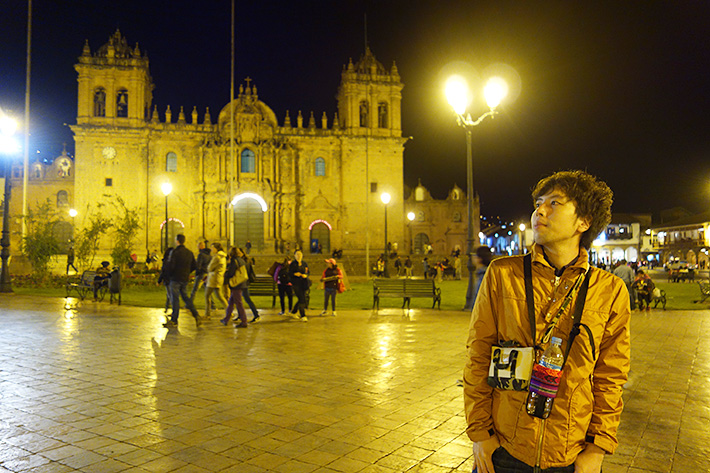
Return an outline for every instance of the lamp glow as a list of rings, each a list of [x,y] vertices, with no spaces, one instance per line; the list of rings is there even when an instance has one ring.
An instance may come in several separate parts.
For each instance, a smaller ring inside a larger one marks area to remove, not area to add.
[[[452,75],[447,81],[445,87],[445,93],[448,102],[459,116],[465,113],[467,107],[471,100],[468,84],[464,77],[457,75]]]
[[[414,220],[416,217],[415,213],[413,212],[409,212],[407,215],[407,217],[410,222]]]
[[[508,85],[501,77],[492,77],[485,86],[484,90],[484,94],[487,104],[491,109],[495,109],[508,94]]]
[[[72,209],[69,210],[69,215],[73,218],[77,216],[78,215],[78,211],[77,210],[72,208]]]
[[[386,193],[382,193],[380,197],[382,202],[382,203],[386,205],[390,203],[391,199],[391,195],[390,194],[385,192]]]
[[[166,197],[172,192],[173,188],[172,184],[168,182],[166,182],[161,185],[161,190],[164,195]]]
[[[526,225],[523,223],[522,222],[519,226],[519,230],[522,232],[524,232],[526,229]]]

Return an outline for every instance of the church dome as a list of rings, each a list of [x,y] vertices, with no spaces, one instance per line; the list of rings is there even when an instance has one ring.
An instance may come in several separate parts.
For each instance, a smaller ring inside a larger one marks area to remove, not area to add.
[[[384,67],[374,56],[369,47],[367,47],[365,54],[361,56],[359,61],[355,64],[355,72],[362,74],[370,74],[385,75],[386,71]]]

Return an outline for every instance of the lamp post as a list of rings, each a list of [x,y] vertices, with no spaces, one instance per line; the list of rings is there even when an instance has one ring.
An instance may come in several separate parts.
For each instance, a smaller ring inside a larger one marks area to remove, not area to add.
[[[520,253],[521,255],[525,253],[526,251],[525,238],[525,234],[526,226],[523,222],[519,225],[520,237],[519,243],[520,249]]]
[[[484,93],[489,110],[474,121],[466,110],[471,100],[467,81],[461,76],[454,75],[447,80],[445,93],[448,101],[456,114],[458,124],[466,131],[467,157],[467,222],[468,226],[467,237],[467,253],[468,285],[464,310],[469,310],[473,309],[474,275],[473,249],[474,245],[473,226],[474,189],[472,147],[472,129],[477,126],[487,117],[492,117],[497,113],[496,108],[507,94],[507,85],[504,80],[498,77],[492,77],[485,86]]]
[[[161,190],[165,197],[165,221],[164,228],[165,232],[164,243],[164,253],[169,246],[168,235],[168,197],[172,191],[173,188],[171,182],[166,182],[161,185]]]
[[[384,277],[389,278],[388,269],[389,252],[388,249],[387,226],[387,207],[391,199],[391,195],[385,192],[381,194],[380,198],[384,205],[384,253],[385,257],[384,272]]]
[[[413,254],[413,242],[412,223],[416,216],[414,212],[410,212],[407,214],[407,218],[409,222],[409,234],[410,246],[409,251],[410,255]]]
[[[4,163],[4,187],[3,220],[2,237],[0,241],[1,248],[0,253],[1,264],[0,271],[0,293],[12,293],[11,280],[8,263],[10,255],[10,234],[9,221],[11,190],[10,180],[11,178],[11,155],[19,149],[13,137],[17,127],[17,122],[0,111],[0,152],[6,156]]]

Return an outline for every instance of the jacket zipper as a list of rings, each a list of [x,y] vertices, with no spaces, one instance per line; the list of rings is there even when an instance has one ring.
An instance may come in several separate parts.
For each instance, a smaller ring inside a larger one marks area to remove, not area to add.
[[[536,459],[535,466],[532,473],[541,473],[542,470],[540,466],[542,453],[542,445],[544,432],[546,424],[546,419],[542,419],[538,440],[536,454]]]

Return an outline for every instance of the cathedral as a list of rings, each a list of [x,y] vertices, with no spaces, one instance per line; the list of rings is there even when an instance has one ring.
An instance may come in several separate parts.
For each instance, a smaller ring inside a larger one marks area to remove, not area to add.
[[[403,87],[396,65],[387,70],[367,48],[358,62],[344,65],[337,94],[337,112],[332,116],[287,112],[281,121],[259,97],[256,85],[247,77],[239,87],[235,99],[214,114],[209,111],[158,109],[152,98],[153,83],[147,56],[116,31],[108,42],[93,52],[87,41],[75,67],[78,74],[78,104],[76,124],[70,127],[75,135],[73,207],[78,210],[77,227],[81,227],[81,218],[96,212],[96,203],[121,197],[128,207],[140,210],[142,232],[135,244],[136,253],[164,248],[166,239],[171,246],[175,235],[183,232],[193,247],[201,238],[244,247],[248,241],[253,249],[272,254],[292,251],[297,247],[319,249],[324,253],[341,248],[352,254],[364,251],[367,237],[376,243],[384,240],[382,192],[391,194],[387,240],[404,242],[403,153],[406,140],[401,133],[401,92]],[[110,241],[104,241],[101,249],[109,252]],[[172,186],[172,191],[165,195],[165,184]]]

